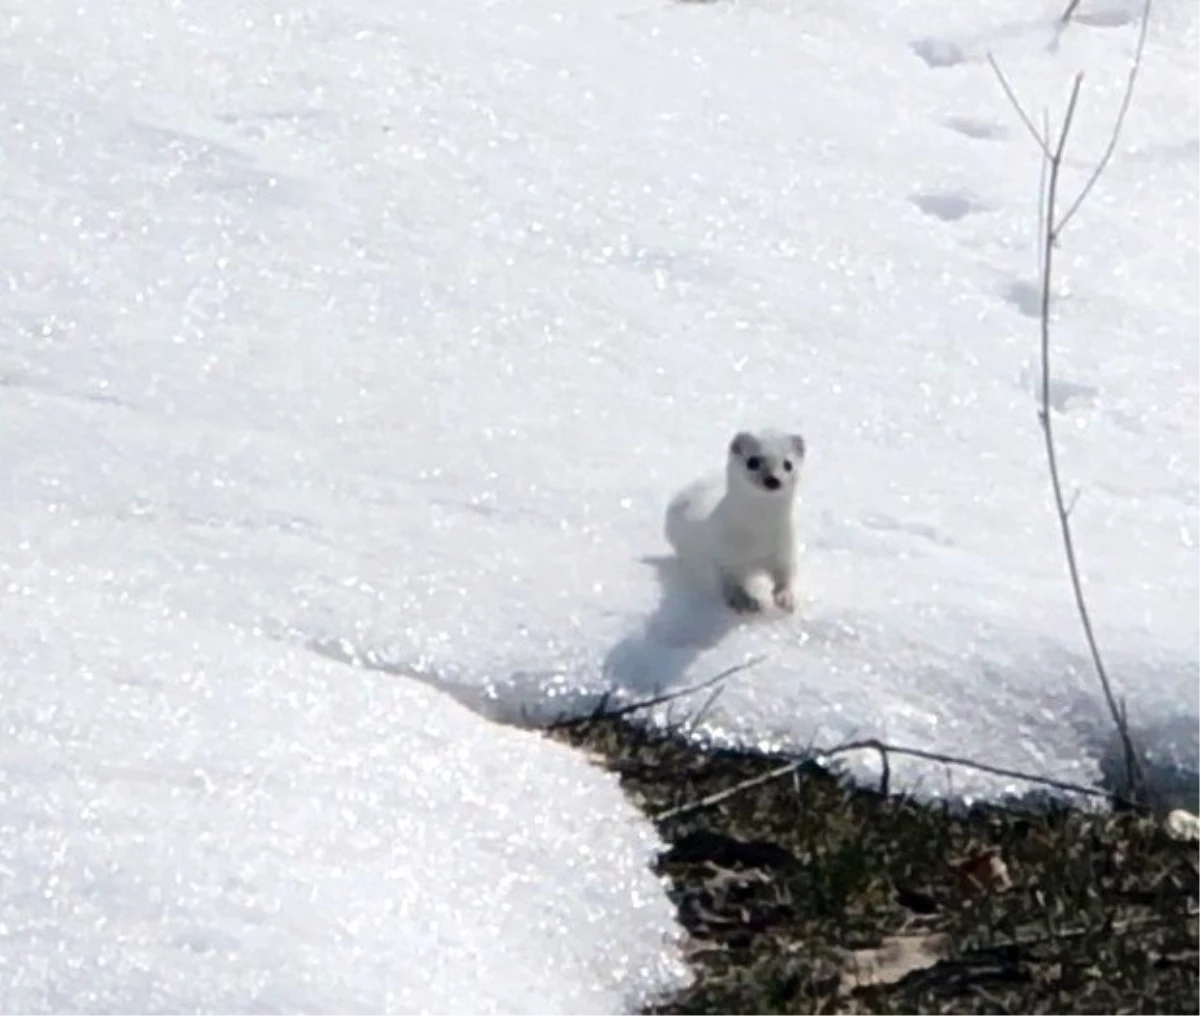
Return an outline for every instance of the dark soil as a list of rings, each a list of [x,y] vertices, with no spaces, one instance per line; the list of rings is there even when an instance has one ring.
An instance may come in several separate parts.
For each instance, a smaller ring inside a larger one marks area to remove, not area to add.
[[[842,774],[810,762],[714,804],[671,816],[668,812],[797,760],[748,751],[711,748],[625,715],[572,721],[551,735],[602,757],[669,846],[657,859],[658,871],[669,879],[696,976],[692,987],[645,1010],[660,1013],[1197,1013],[1197,849],[1167,837],[1158,818],[1130,811],[1098,814],[1056,805],[1023,811],[1005,806],[964,808],[925,803],[856,786]]]

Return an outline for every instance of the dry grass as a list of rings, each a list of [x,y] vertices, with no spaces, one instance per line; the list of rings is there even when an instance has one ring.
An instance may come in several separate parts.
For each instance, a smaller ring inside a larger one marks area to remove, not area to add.
[[[999,807],[952,809],[858,788],[841,775],[809,763],[785,778],[769,780],[706,809],[658,824],[669,847],[658,860],[688,931],[696,981],[690,989],[645,1011],[664,1013],[1006,1013],[1195,1013],[1200,1005],[1197,986],[1197,850],[1170,840],[1153,818],[1136,814],[1088,814],[1060,807],[1021,812]],[[628,715],[597,718],[555,731],[553,735],[602,756],[640,807],[652,816],[759,776],[788,760],[749,752],[711,749],[651,727]],[[861,985],[863,963],[892,959],[874,972],[884,983]],[[1001,861],[1012,884],[1002,889],[995,862]]]

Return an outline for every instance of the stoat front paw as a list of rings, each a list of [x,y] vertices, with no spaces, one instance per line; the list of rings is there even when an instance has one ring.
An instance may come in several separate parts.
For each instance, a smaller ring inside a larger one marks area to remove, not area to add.
[[[796,608],[796,583],[786,576],[780,576],[775,582],[772,592],[772,598],[775,602],[775,606],[786,613],[791,614]]]
[[[783,586],[774,591],[773,598],[776,605],[782,610],[788,613],[794,612],[796,605],[796,595],[794,589],[789,586]]]

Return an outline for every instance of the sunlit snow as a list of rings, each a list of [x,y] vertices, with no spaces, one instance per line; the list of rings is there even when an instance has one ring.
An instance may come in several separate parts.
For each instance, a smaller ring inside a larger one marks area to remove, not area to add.
[[[701,725],[711,735],[794,745],[876,737],[1087,784],[1101,780],[1112,738],[1067,585],[1038,426],[1037,227],[1039,155],[986,61],[992,53],[1035,118],[1059,118],[1073,73],[1086,73],[1063,189],[1076,195],[1108,142],[1139,31],[1134,0],[1085,0],[1071,28],[1056,29],[1060,4],[1029,0],[866,2],[566,0],[210,0],[200,3],[0,1],[0,449],[0,589],[0,1006],[11,1011],[616,1012],[683,981],[672,903],[647,866],[658,841],[609,775],[535,733],[489,720],[552,713],[609,688],[632,697],[696,682],[761,655],[728,682]],[[1196,770],[1198,693],[1198,19],[1195,4],[1156,4],[1140,79],[1110,167],[1068,228],[1058,255],[1052,399],[1085,580],[1101,644],[1134,726],[1164,764]],[[802,604],[795,618],[743,623],[678,587],[667,554],[661,513],[677,488],[720,465],[733,432],[763,425],[802,431],[809,449],[800,502]],[[1005,782],[910,762],[895,777],[937,792],[998,792]]]

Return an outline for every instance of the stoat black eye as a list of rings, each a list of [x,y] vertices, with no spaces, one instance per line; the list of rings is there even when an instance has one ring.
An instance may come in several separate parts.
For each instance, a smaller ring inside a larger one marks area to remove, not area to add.
[[[751,456],[746,459],[746,467],[751,471],[758,471],[762,465],[762,459],[758,456]]]
[[[785,471],[790,472],[794,469],[791,460],[785,459],[783,462],[783,467]]]

